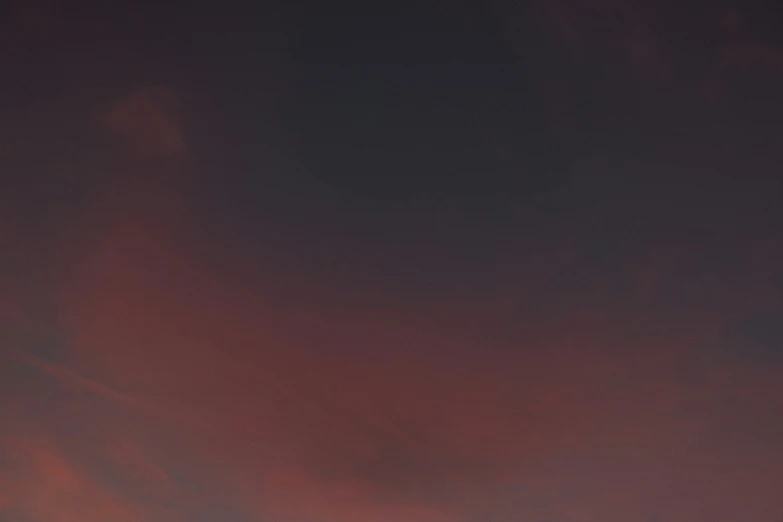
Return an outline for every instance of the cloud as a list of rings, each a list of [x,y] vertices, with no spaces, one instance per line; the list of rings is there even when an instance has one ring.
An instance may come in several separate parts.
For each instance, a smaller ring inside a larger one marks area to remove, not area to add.
[[[176,96],[170,89],[159,87],[149,87],[135,91],[98,115],[98,121],[107,128],[127,140],[137,153],[144,155],[161,156],[187,157],[188,151],[183,132],[175,116]]]
[[[726,319],[743,313],[734,308],[744,289],[712,284],[719,272],[688,288],[687,299],[696,299],[702,284],[714,289],[720,296],[694,310],[668,307],[673,316],[655,312],[662,294],[688,280],[702,253],[670,251],[669,262],[636,263],[639,284],[612,301],[558,287],[549,288],[570,305],[554,308],[547,320],[487,341],[468,323],[491,325],[493,309],[461,304],[439,303],[438,322],[426,320],[416,302],[393,308],[381,297],[330,288],[312,274],[280,272],[259,259],[255,273],[221,269],[200,257],[189,239],[142,225],[108,230],[106,240],[97,244],[65,302],[76,359],[90,372],[164,409],[204,418],[215,430],[205,433],[182,431],[197,468],[208,467],[229,491],[221,493],[257,516],[296,520],[482,520],[490,513],[502,518],[525,515],[580,520],[595,516],[642,516],[664,497],[669,510],[692,515],[698,503],[723,504],[703,492],[689,500],[679,500],[689,489],[675,480],[671,466],[694,483],[710,479],[706,470],[720,462],[720,452],[739,451],[737,472],[721,488],[747,478],[760,459],[747,438],[736,447],[721,426],[735,422],[761,423],[779,392],[766,370],[736,371],[718,361],[699,362],[693,348],[719,334]],[[265,293],[271,281],[295,279],[301,282],[282,295]],[[773,440],[774,427],[756,424],[756,443]],[[222,266],[244,266],[229,256]],[[746,392],[749,382],[766,384]],[[755,500],[768,507],[773,497]],[[520,494],[529,505],[513,503]]]
[[[468,522],[491,519],[625,520],[663,509],[672,521],[707,514],[717,521],[776,506],[777,496],[765,486],[783,467],[770,451],[780,434],[771,411],[782,398],[778,370],[761,367],[736,367],[692,349],[705,345],[755,305],[756,283],[766,281],[775,264],[742,242],[727,266],[705,271],[701,264],[721,250],[714,246],[658,243],[590,262],[599,248],[582,248],[570,236],[546,246],[529,243],[502,278],[510,284],[491,295],[458,295],[424,304],[411,297],[391,297],[347,283],[337,289],[316,273],[267,263],[261,254],[248,263],[240,248],[214,250],[210,233],[190,234],[170,225],[189,221],[149,204],[146,191],[94,205],[92,235],[62,291],[59,311],[69,348],[58,365],[29,355],[23,360],[74,393],[62,393],[44,409],[24,408],[30,418],[46,414],[25,431],[38,436],[7,446],[15,464],[0,483],[11,514],[42,522],[101,519],[136,521],[189,520],[200,512],[246,520]],[[541,308],[534,320],[512,312]],[[598,292],[622,279],[617,295]],[[79,449],[78,438],[97,444],[97,450]],[[740,495],[715,497],[710,487]],[[97,506],[95,514],[85,514],[84,505]],[[33,392],[24,405],[42,400]],[[669,304],[674,294],[683,304]],[[41,397],[56,396],[46,388]]]
[[[646,198],[584,195],[602,210],[572,211],[573,224],[556,230],[544,241],[515,237],[496,271],[500,285],[493,289],[456,291],[424,301],[415,295],[390,294],[366,278],[335,283],[321,270],[270,262],[271,253],[230,243],[187,213],[188,177],[176,177],[165,197],[159,197],[162,181],[150,178],[139,191],[124,190],[133,168],[118,160],[117,172],[107,169],[112,184],[69,225],[80,232],[65,278],[57,284],[57,333],[64,348],[57,358],[21,355],[28,368],[0,381],[4,391],[0,437],[0,505],[11,518],[36,522],[98,521],[145,522],[211,519],[253,521],[470,522],[484,520],[628,521],[662,513],[668,521],[708,519],[721,522],[777,510],[783,460],[776,448],[782,435],[776,409],[783,399],[779,367],[733,364],[705,349],[730,325],[775,302],[777,292],[768,285],[782,257],[777,246],[759,248],[759,237],[744,233],[723,243],[704,233],[698,243],[666,231],[694,226],[688,217],[694,202],[654,198],[666,185],[634,185]],[[591,171],[584,178],[602,195],[610,184]],[[733,207],[720,206],[698,219],[713,223]],[[165,170],[170,163],[159,154],[143,164]],[[343,253],[353,264],[363,262],[360,248]]]
[[[79,376],[65,368],[61,366],[47,363],[34,357],[24,355],[20,357],[22,362],[36,367],[59,380],[69,386],[91,392],[132,407],[139,407],[141,404],[139,400],[131,396],[116,391],[95,381]]]

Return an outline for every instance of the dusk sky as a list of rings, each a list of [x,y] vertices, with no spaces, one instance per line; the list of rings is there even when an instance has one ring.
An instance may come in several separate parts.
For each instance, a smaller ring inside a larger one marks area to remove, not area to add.
[[[9,2],[0,16],[0,522],[781,522],[783,513],[783,36],[773,2],[613,0],[331,2],[271,0],[244,10],[225,4],[144,5]]]

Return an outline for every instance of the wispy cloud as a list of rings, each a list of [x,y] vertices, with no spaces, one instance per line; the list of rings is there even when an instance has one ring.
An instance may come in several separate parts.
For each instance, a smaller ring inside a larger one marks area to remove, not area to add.
[[[18,358],[21,362],[35,367],[50,375],[66,385],[78,389],[83,390],[100,395],[135,408],[140,408],[144,406],[144,403],[136,397],[118,392],[96,381],[82,377],[60,365],[51,364],[31,356],[27,355],[19,355]]]
[[[178,411],[167,409],[150,401],[129,394],[123,393],[97,381],[82,376],[63,365],[50,363],[32,356],[16,352],[15,359],[22,363],[36,368],[49,375],[64,385],[72,389],[88,392],[108,399],[158,419],[185,425],[189,427],[204,430],[209,427],[195,417]]]

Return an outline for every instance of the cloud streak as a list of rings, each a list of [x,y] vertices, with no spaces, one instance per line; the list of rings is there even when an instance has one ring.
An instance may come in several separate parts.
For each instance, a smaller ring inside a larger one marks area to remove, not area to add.
[[[19,355],[19,361],[37,368],[61,382],[65,385],[99,395],[134,408],[141,408],[143,403],[133,396],[118,392],[104,385],[92,380],[82,377],[67,369],[59,365],[50,364],[31,356],[25,355]]]

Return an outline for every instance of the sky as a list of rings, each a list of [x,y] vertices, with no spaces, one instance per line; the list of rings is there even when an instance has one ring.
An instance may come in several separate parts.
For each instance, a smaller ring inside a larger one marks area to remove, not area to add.
[[[0,522],[779,522],[783,514],[783,293],[781,209],[783,45],[771,2],[655,2],[643,0],[575,0],[331,3],[300,1],[258,4],[251,12],[196,5],[58,5],[14,2],[0,13],[0,48],[4,57],[0,102]]]

